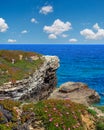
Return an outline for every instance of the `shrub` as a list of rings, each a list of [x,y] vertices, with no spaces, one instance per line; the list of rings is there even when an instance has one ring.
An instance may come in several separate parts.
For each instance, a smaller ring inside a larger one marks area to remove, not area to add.
[[[104,130],[104,122],[98,122],[96,125],[96,129],[99,130]]]
[[[88,109],[88,111],[91,115],[96,116],[97,114],[98,113],[94,110],[90,109]]]

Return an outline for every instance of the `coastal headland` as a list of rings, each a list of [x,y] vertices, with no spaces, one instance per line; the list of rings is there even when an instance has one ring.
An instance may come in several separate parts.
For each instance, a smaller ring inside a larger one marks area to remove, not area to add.
[[[104,113],[99,109],[91,106],[92,104],[100,101],[100,97],[98,93],[94,90],[90,89],[86,84],[79,82],[68,82],[63,84],[57,89],[57,77],[56,72],[60,65],[59,63],[60,61],[57,56],[46,56],[36,53],[30,52],[16,51],[12,51],[2,50],[0,53],[0,130],[64,130],[62,129],[69,130],[99,130],[99,122],[103,124],[103,119]]]

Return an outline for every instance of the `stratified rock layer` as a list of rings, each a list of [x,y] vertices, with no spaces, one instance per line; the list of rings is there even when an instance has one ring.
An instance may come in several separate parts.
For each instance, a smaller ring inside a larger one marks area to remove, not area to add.
[[[57,56],[43,56],[44,60],[45,60],[43,65],[35,72],[26,79],[20,80],[13,84],[14,83],[8,82],[10,83],[5,83],[4,85],[0,86],[0,99],[9,98],[21,100],[30,99],[35,99],[37,101],[42,99],[46,99],[50,94],[52,91],[53,93],[54,88],[56,88],[57,81],[56,72],[56,71],[59,66],[59,60]]]
[[[97,92],[96,91],[89,88],[88,87],[86,84],[79,82],[68,82],[63,84],[50,95],[49,100],[50,98],[59,99],[69,99],[73,101],[74,102],[80,103],[85,105],[89,105],[93,103],[99,102],[100,98]]]

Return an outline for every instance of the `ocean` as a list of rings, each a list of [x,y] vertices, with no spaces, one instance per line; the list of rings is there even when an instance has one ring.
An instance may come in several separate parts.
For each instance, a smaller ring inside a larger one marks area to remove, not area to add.
[[[0,49],[17,50],[31,51],[40,53],[46,55],[57,55],[60,59],[60,67],[57,71],[58,82],[57,87],[58,87],[63,83],[70,81],[79,82],[83,82],[87,84],[88,84],[89,87],[95,90],[99,93],[101,97],[101,102],[97,105],[104,105],[104,45],[63,45],[54,45],[51,44],[41,45],[40,44],[36,45],[27,44],[21,45],[8,45],[2,44],[4,45],[0,45]]]

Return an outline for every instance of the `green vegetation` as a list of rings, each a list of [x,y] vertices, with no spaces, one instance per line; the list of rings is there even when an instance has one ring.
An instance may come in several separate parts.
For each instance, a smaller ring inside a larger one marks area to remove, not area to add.
[[[8,117],[8,114],[9,114],[9,118],[8,122],[5,122],[4,113],[3,114],[0,108],[0,130],[10,130],[17,129],[19,125],[19,127],[23,125],[23,124],[27,124],[29,121],[29,125],[31,122],[31,126],[33,126],[33,128],[37,128],[35,124],[38,122],[38,128],[44,127],[45,129],[46,130],[84,130],[84,124],[82,119],[82,115],[84,116],[86,112],[89,113],[90,113],[89,116],[90,119],[90,114],[94,116],[92,117],[95,117],[95,112],[80,104],[74,103],[69,100],[55,100],[49,99],[51,100],[46,100],[33,103],[34,102],[28,103],[24,102],[26,103],[16,101],[8,100],[1,100],[0,102],[0,106],[3,106],[3,109],[8,110],[10,113],[7,113],[6,117]],[[96,126],[96,130],[104,130],[104,117],[100,118],[97,118],[96,116],[96,123],[95,121]],[[10,114],[11,112],[12,117],[10,117]],[[19,121],[19,124],[18,123]]]
[[[1,50],[0,53],[0,85],[2,85],[2,84],[10,81],[15,84],[16,80],[21,80],[21,79],[29,77],[29,75],[30,75],[38,68],[42,65],[44,61],[42,57],[42,55],[36,53],[30,52],[17,51],[13,51]]]
[[[104,130],[104,117],[100,117],[96,125],[96,130]],[[104,106],[96,106],[96,107],[104,113]]]
[[[14,111],[13,110],[14,105],[15,107],[19,107],[20,106],[20,102],[18,101],[14,101],[7,99],[5,100],[0,100],[0,105],[3,105],[4,108],[10,111]]]
[[[99,130],[104,130],[104,118],[103,118],[99,120],[96,125],[96,129]]]
[[[7,110],[9,110],[12,114],[12,118],[9,122],[5,123],[2,123],[2,120],[0,120],[0,130],[11,130],[14,128],[18,127],[18,118],[19,118],[19,123],[20,121],[21,125],[27,122],[32,119],[37,119],[35,120],[39,121],[43,122],[43,125],[46,130],[66,130],[84,130],[82,121],[81,117],[81,113],[87,109],[82,105],[77,104],[70,102],[72,101],[66,100],[49,100],[41,101],[37,103],[27,103],[23,104],[16,101],[6,100],[2,100],[1,102],[0,100],[0,105],[4,105],[2,106]],[[21,110],[22,110],[20,117],[18,117],[19,113],[18,113],[18,109]],[[1,111],[0,113],[1,117],[4,117],[1,115],[3,115]],[[19,108],[17,109],[14,108]]]
[[[95,106],[102,111],[104,114],[104,106]]]
[[[97,114],[97,112],[91,109],[88,109],[88,111],[91,115],[96,116]]]
[[[37,118],[38,118],[43,121],[44,125],[44,126],[46,129],[47,130],[76,130],[84,130],[82,121],[81,117],[81,113],[87,109],[82,105],[77,104],[70,102],[72,101],[66,100],[48,100],[39,102],[35,105],[35,111]]]
[[[3,124],[0,124],[0,130],[11,130],[12,128],[7,126]]]
[[[17,101],[7,100],[0,100],[0,106],[3,106],[4,109],[9,111],[12,115],[12,117],[9,122],[5,123],[1,123],[6,121],[5,120],[3,113],[0,111],[0,130],[13,130],[11,129],[17,126],[16,123],[18,120],[17,116],[18,114],[18,113],[15,108],[15,107],[19,107],[21,103]]]

